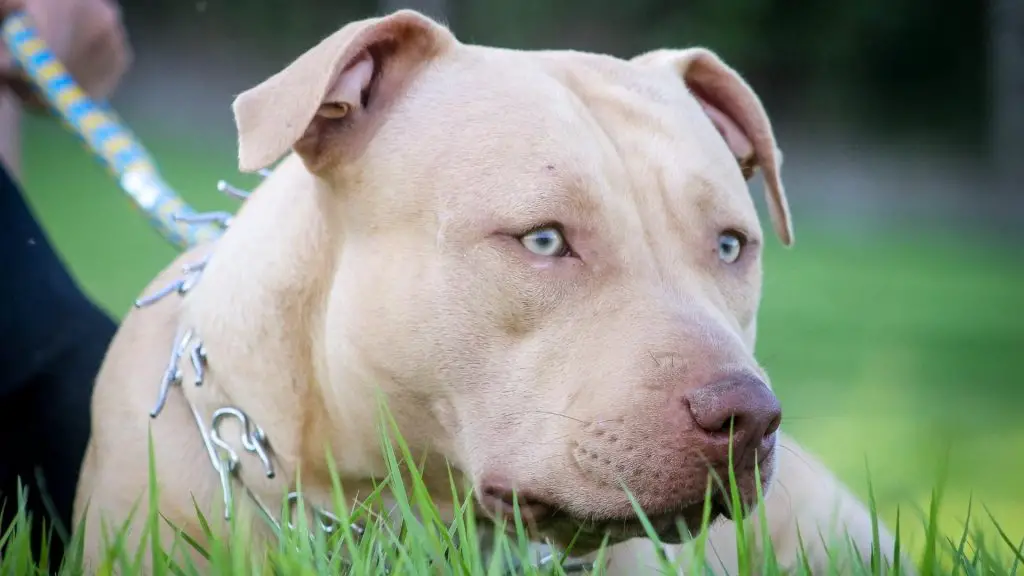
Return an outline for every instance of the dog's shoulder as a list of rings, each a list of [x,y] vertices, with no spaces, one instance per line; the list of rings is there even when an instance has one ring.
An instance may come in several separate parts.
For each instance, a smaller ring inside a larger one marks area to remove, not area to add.
[[[177,290],[181,282],[189,280],[189,270],[205,257],[209,250],[207,246],[200,246],[182,254],[158,274],[141,293],[136,305],[124,317],[109,347],[97,377],[92,400],[92,413],[105,419],[113,417],[121,421],[139,420],[138,414],[147,415],[154,400],[173,345],[174,335],[178,325],[182,302]],[[103,425],[93,425],[93,439],[102,441]],[[164,297],[154,298],[161,293],[165,293]]]

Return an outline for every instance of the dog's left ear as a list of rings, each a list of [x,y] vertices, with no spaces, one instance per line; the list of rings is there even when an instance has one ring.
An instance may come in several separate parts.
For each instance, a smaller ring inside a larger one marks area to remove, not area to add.
[[[756,167],[762,168],[766,188],[766,197],[774,228],[784,245],[790,246],[794,240],[791,216],[780,175],[782,156],[778,149],[769,119],[757,95],[735,70],[727,65],[711,51],[700,47],[680,50],[662,49],[644,53],[632,59],[635,64],[666,68],[678,74],[702,107],[737,159],[744,178],[750,180]]]
[[[319,172],[351,150],[353,139],[379,121],[387,106],[429,62],[457,43],[453,34],[442,25],[415,11],[400,10],[383,17],[366,19],[348,24],[300,56],[288,66],[256,86],[238,95],[232,106],[238,134],[239,170],[250,173],[268,166],[293,148],[312,172]]]

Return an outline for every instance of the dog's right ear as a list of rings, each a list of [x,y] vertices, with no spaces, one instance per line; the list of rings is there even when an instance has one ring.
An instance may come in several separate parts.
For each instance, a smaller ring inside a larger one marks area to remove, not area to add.
[[[756,93],[735,70],[726,64],[714,53],[704,48],[696,47],[678,50],[658,48],[635,57],[630,61],[643,66],[660,68],[670,71],[681,78],[737,159],[739,168],[745,179],[751,179],[755,166],[760,166],[764,175],[766,198],[774,228],[784,245],[790,246],[794,239],[791,215],[781,178],[782,154],[778,149],[768,116]]]
[[[242,172],[252,172],[266,167],[281,158],[291,148],[299,154],[311,171],[318,172],[341,152],[334,150],[337,136],[366,121],[367,117],[386,104],[424,64],[457,42],[453,35],[443,26],[415,11],[401,10],[387,16],[350,23],[303,54],[286,68],[238,96],[232,105],[238,134],[239,168]]]

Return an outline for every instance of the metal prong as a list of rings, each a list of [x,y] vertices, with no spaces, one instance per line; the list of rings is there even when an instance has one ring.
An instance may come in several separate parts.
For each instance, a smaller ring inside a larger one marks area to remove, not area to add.
[[[171,217],[177,222],[182,222],[192,224],[212,223],[217,224],[225,228],[229,227],[233,217],[231,213],[220,211],[210,212],[184,215],[180,214],[175,214]]]
[[[195,386],[202,386],[205,376],[205,371],[207,360],[206,350],[201,341],[191,350],[190,357],[195,374],[194,382]]]
[[[162,299],[170,294],[180,290],[184,286],[185,280],[183,279],[179,279],[169,284],[151,295],[137,299],[134,304],[136,308],[142,308],[153,304]]]
[[[209,256],[207,256],[202,259],[196,262],[191,263],[187,264],[182,267],[182,272],[186,273],[186,274],[198,272],[204,270],[209,260]]]
[[[192,272],[187,275],[183,280],[181,285],[178,290],[179,294],[182,295],[186,294],[189,291],[197,284],[200,279],[202,275],[200,272]]]
[[[150,418],[156,418],[162,410],[166,403],[171,386],[180,384],[181,380],[181,371],[175,367],[167,371],[162,379],[156,403],[150,412]]]
[[[276,474],[274,468],[267,451],[268,441],[265,432],[259,426],[255,426],[255,428],[252,432],[243,438],[243,445],[247,450],[256,454],[259,458],[264,467],[265,473],[267,478],[274,478]]]
[[[224,180],[220,180],[217,184],[217,190],[237,199],[244,200],[250,195],[250,192],[238,188],[230,184]]]
[[[150,413],[151,418],[156,418],[165,406],[170,388],[175,385],[181,385],[182,374],[178,366],[182,355],[193,335],[193,331],[189,329],[182,334],[175,344],[170,356],[166,370],[160,384],[157,401]]]
[[[184,295],[197,283],[208,261],[208,256],[200,261],[183,266],[182,270],[186,274],[185,278],[176,280],[151,295],[137,299],[134,304],[136,308],[142,308],[153,304],[174,292]]]
[[[232,453],[230,457],[222,457],[219,461],[217,468],[221,486],[223,499],[225,508],[224,513],[224,521],[230,521],[232,512],[234,507],[230,480],[235,468],[237,460],[237,456]],[[232,455],[235,459],[229,459]]]

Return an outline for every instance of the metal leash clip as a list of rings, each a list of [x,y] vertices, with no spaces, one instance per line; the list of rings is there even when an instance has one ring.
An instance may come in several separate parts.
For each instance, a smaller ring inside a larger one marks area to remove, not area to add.
[[[318,528],[323,532],[328,535],[335,533],[338,529],[342,522],[336,515],[324,509],[316,507],[312,507],[312,512]],[[294,491],[288,494],[286,498],[286,522],[288,527],[294,529],[296,526],[293,520],[299,504],[299,494]],[[358,536],[362,536],[364,529],[362,526],[353,523],[348,527]]]
[[[262,428],[252,422],[246,413],[235,407],[223,407],[214,412],[211,421],[211,441],[217,446],[235,455],[234,461],[238,459],[232,447],[223,440],[218,427],[225,417],[233,417],[239,420],[242,430],[240,440],[243,447],[247,452],[257,455],[263,465],[267,478],[273,478],[275,474],[274,468],[269,456],[269,443],[266,435]]]
[[[322,533],[325,537],[329,537],[337,532],[342,523],[341,519],[332,513],[324,509],[310,505],[314,523],[313,528]],[[304,503],[297,492],[293,491],[288,494],[285,501],[284,520],[287,527],[292,530],[296,529],[297,525],[294,519],[300,508],[300,502]],[[350,523],[349,529],[356,541],[360,541],[365,532],[364,527],[356,523]],[[373,544],[374,551],[382,560],[382,564],[386,567],[387,563],[379,543]],[[315,543],[316,536],[312,530],[307,530],[307,536],[311,543]],[[345,557],[339,559],[342,565],[351,568],[353,564]],[[391,574],[390,568],[384,568],[383,574]],[[334,552],[328,552],[329,557],[334,558]],[[281,526],[274,522],[280,530]]]
[[[563,573],[567,574],[590,573],[595,569],[595,563],[588,561],[568,558],[561,562],[560,566]],[[543,569],[547,567],[556,565],[560,556],[556,553],[550,553],[541,558],[536,564],[536,568]]]
[[[233,501],[230,483],[232,477],[237,471],[240,459],[238,454],[222,437],[219,430],[219,426],[225,418],[232,417],[239,420],[242,430],[240,441],[245,451],[257,455],[263,465],[266,478],[273,478],[275,474],[274,468],[269,456],[269,444],[265,433],[262,428],[254,424],[244,412],[235,407],[224,407],[215,411],[212,416],[209,437],[216,455],[215,466],[220,478],[225,507],[225,520],[229,520],[233,506]]]

